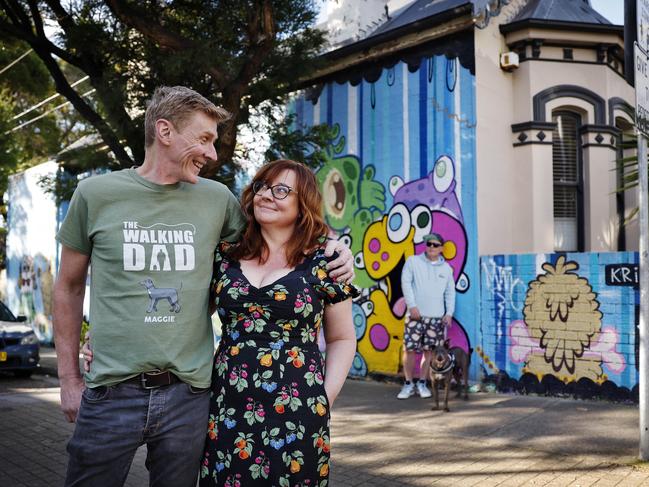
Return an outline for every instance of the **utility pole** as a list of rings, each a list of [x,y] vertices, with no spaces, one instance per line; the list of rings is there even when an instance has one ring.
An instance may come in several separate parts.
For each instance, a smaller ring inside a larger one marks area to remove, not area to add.
[[[639,334],[640,339],[639,352],[639,385],[640,431],[640,447],[639,458],[645,461],[649,460],[649,361],[649,318],[649,258],[648,239],[649,225],[648,192],[647,145],[647,137],[638,130],[638,155],[640,190],[639,195],[640,243],[639,247],[640,259],[640,305]]]
[[[649,184],[647,146],[647,134],[649,134],[649,57],[647,53],[649,49],[649,0],[637,0],[636,8],[637,38],[634,48],[636,104],[636,126],[638,138],[639,214],[640,232],[639,252],[640,256],[640,294],[639,345],[639,401],[640,435],[639,458],[644,461],[649,460],[649,303]]]

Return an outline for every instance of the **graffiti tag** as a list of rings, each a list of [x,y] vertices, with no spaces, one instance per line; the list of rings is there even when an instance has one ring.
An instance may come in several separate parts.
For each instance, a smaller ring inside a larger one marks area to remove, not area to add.
[[[639,289],[639,264],[614,264],[605,266],[605,281],[608,286],[627,286],[632,287],[635,289]]]
[[[511,266],[498,266],[494,260],[490,259],[488,263],[482,262],[482,268],[486,289],[494,295],[494,299],[498,304],[499,308],[499,318],[501,318],[507,306],[516,311],[522,311],[524,304],[522,301],[518,306],[514,299],[515,290],[517,286],[521,286],[523,294],[526,290],[526,286],[519,278],[514,277]]]

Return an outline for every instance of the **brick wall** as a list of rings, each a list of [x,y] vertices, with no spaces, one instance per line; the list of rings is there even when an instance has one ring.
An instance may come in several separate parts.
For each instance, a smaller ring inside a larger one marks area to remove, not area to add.
[[[481,325],[479,346],[476,350],[484,378],[497,384],[499,389],[593,397],[598,396],[623,400],[637,400],[637,329],[639,313],[638,254],[633,252],[606,253],[529,254],[481,256],[480,261]]]

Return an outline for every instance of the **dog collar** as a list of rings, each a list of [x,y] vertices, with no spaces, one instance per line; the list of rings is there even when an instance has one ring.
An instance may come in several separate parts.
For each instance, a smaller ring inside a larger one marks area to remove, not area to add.
[[[443,374],[448,372],[454,368],[455,364],[455,355],[449,352],[449,359],[446,366],[445,366],[441,369],[436,369],[431,361],[430,367],[435,374]]]

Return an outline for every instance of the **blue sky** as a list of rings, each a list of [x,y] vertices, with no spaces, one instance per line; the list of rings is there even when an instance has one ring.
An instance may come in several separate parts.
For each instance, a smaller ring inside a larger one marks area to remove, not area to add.
[[[608,19],[612,23],[618,25],[623,25],[624,21],[624,0],[591,0],[591,4],[595,10]]]

